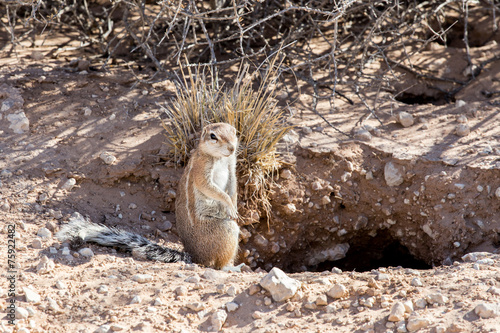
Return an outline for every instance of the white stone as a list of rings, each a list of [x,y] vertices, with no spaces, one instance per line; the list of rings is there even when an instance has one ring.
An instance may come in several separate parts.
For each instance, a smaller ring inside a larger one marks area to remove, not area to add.
[[[185,282],[192,283],[199,283],[200,281],[200,277],[197,275],[193,275],[195,276],[191,276],[185,279]]]
[[[480,303],[475,307],[474,312],[480,317],[484,319],[497,317],[500,316],[500,303]]]
[[[313,266],[326,261],[334,261],[339,260],[345,258],[350,247],[348,243],[340,243],[330,248],[322,249],[319,251],[315,251],[310,254],[311,258],[307,261],[309,265]]]
[[[88,107],[84,107],[83,110],[84,116],[90,116],[92,114],[92,110]]]
[[[427,305],[427,303],[425,299],[421,298],[419,299],[417,299],[414,303],[417,308],[422,309],[426,307]]]
[[[280,178],[285,179],[290,179],[292,175],[291,171],[288,169],[283,169],[280,174]]]
[[[61,313],[63,312],[55,300],[49,297],[47,297],[48,305],[48,309],[53,311],[53,312],[57,314],[57,313]]]
[[[445,296],[440,293],[436,293],[428,295],[425,298],[426,302],[430,304],[436,304],[443,305],[447,303],[448,303],[448,297]]]
[[[60,280],[57,280],[55,285],[57,289],[63,290],[67,289],[67,284]]]
[[[427,318],[422,318],[416,317],[418,318],[412,318],[408,319],[408,323],[407,323],[406,327],[409,332],[414,332],[426,327],[430,325],[431,323],[431,321]]]
[[[362,128],[358,129],[357,129],[354,134],[355,139],[357,139],[363,141],[371,141],[372,137],[371,133],[367,130]]]
[[[25,295],[25,301],[28,303],[39,304],[41,300],[41,296],[37,293],[31,289],[27,287],[24,287],[22,288]]]
[[[229,302],[225,304],[225,306],[228,312],[232,312],[236,311],[239,307],[239,305],[237,303],[233,302]]]
[[[37,236],[41,237],[43,239],[48,239],[52,238],[52,232],[48,229],[44,227],[43,227],[39,229],[37,233]]]
[[[108,333],[110,329],[110,325],[101,325],[101,326],[97,328],[94,332],[95,333]]]
[[[195,303],[191,303],[187,304],[187,308],[193,311],[198,312],[204,309],[205,307],[203,303],[199,302],[193,302]]]
[[[408,313],[412,313],[414,311],[413,302],[410,300],[406,300],[408,301],[403,302],[403,304],[405,308],[405,312]]]
[[[400,124],[404,127],[408,127],[413,125],[414,123],[414,119],[412,115],[408,113],[403,111],[398,114],[398,120]]]
[[[384,168],[384,175],[387,185],[392,187],[393,186],[397,186],[403,183],[404,179],[402,173],[392,162],[387,162]]]
[[[232,297],[236,296],[237,292],[238,293],[236,288],[235,286],[231,286],[227,289],[226,293],[227,291],[228,296]]]
[[[465,124],[459,124],[456,128],[455,130],[455,134],[459,136],[467,136],[469,133],[470,135],[470,129],[469,125]]]
[[[404,304],[401,302],[397,302],[392,306],[388,319],[388,321],[394,322],[398,322],[402,320],[404,320],[404,315],[406,311]]]
[[[211,316],[210,321],[212,326],[211,327],[211,331],[213,332],[217,332],[221,330],[227,318],[227,313],[225,310],[219,309],[221,310],[218,310]]]
[[[382,281],[389,281],[390,279],[390,278],[389,274],[383,273],[379,273],[377,276],[377,280]]]
[[[403,321],[405,320],[401,321],[397,323],[396,324],[396,329],[398,333],[405,333],[409,331],[407,330],[405,321]]]
[[[139,295],[135,295],[132,299],[129,304],[140,304],[142,301],[141,297]]]
[[[50,259],[46,256],[43,256],[37,266],[37,273],[40,274],[46,274],[52,272],[55,267],[55,263]]]
[[[487,291],[493,294],[493,295],[497,295],[500,296],[500,288],[493,286],[491,287],[487,290]]]
[[[416,277],[412,279],[411,284],[411,285],[415,287],[419,287],[423,286],[422,282],[421,281],[418,277]]]
[[[101,294],[105,294],[109,292],[109,288],[105,285],[101,285],[97,290],[98,293]]]
[[[274,301],[279,302],[284,301],[294,296],[301,285],[300,282],[287,276],[283,271],[275,267],[260,281],[260,285],[265,289],[270,292],[272,297]]]
[[[296,211],[296,206],[292,203],[288,203],[288,204],[284,206],[284,212],[288,215],[294,214]]]
[[[105,164],[110,165],[114,163],[117,159],[115,156],[108,152],[102,152],[99,157]]]
[[[139,283],[145,283],[150,282],[153,280],[153,276],[152,276],[148,274],[135,274],[131,279]]]
[[[93,251],[89,248],[83,248],[79,250],[78,253],[83,256],[89,258],[94,256],[94,255]]]
[[[188,292],[187,287],[183,286],[180,286],[175,289],[175,292],[178,297],[179,296],[183,296],[187,295]]]
[[[348,289],[343,285],[339,284],[335,284],[331,289],[327,291],[327,295],[335,299],[341,298],[345,297],[349,295]]]
[[[500,199],[500,187],[498,187],[495,192],[495,196],[499,199]]]
[[[472,252],[462,256],[462,260],[466,261],[467,262],[475,262],[481,259],[487,258],[487,257],[491,255],[491,253],[487,252]]]
[[[6,119],[10,122],[9,128],[13,130],[13,132],[17,134],[21,134],[29,130],[29,121],[24,112],[18,112],[20,113],[11,114],[7,115]]]
[[[76,179],[72,178],[68,178],[62,186],[61,188],[69,191],[73,189],[75,187],[76,183]]]
[[[16,307],[15,312],[15,316],[17,320],[23,319],[27,319],[29,317],[29,313],[25,308],[21,307]]]

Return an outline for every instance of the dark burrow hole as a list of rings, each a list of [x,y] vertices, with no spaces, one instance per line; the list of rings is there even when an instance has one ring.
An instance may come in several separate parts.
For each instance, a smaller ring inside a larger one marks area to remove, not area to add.
[[[401,93],[394,98],[401,102],[409,105],[420,104],[424,104],[443,105],[447,104],[451,101],[445,94],[438,94],[437,96],[423,95],[417,95],[409,93]]]
[[[344,259],[333,261],[326,261],[312,267],[307,267],[307,270],[320,272],[325,271],[330,271],[335,267],[339,268],[343,271],[352,271],[363,272],[382,267],[399,267],[417,269],[430,269],[432,266],[412,255],[408,249],[395,239],[386,231],[379,231],[374,238],[366,234],[357,236],[356,238],[349,241],[350,247]]]

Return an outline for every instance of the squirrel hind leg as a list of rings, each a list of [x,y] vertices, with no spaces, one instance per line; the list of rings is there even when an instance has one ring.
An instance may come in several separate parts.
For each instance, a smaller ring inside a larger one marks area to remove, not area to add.
[[[224,224],[225,224],[224,232],[225,236],[220,246],[221,251],[217,253],[214,259],[214,263],[213,267],[217,269],[221,269],[227,266],[233,266],[238,253],[239,245],[239,228],[236,222],[232,220],[226,220]]]

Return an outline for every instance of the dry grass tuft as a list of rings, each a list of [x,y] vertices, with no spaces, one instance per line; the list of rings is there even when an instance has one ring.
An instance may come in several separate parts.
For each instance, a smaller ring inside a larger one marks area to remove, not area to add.
[[[271,61],[267,69],[262,76],[258,70],[253,73],[248,73],[248,66],[241,66],[235,83],[231,88],[227,88],[220,84],[216,73],[198,69],[194,72],[187,66],[187,73],[182,70],[182,78],[176,92],[176,98],[163,108],[169,119],[163,123],[167,136],[167,144],[176,163],[186,162],[192,150],[195,146],[204,125],[215,122],[225,122],[231,124],[237,129],[240,141],[238,156],[238,175],[245,185],[239,190],[244,200],[249,200],[253,205],[264,209],[268,218],[271,207],[268,196],[272,179],[269,175],[277,171],[280,165],[276,146],[291,127],[287,123],[287,114],[277,106],[275,95],[276,81],[278,76],[275,61]],[[260,81],[258,88],[254,90],[253,81]]]

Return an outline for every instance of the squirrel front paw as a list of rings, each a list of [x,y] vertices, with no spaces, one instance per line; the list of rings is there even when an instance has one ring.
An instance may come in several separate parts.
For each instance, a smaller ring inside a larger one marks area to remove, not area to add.
[[[238,219],[238,212],[235,206],[234,205],[230,205],[229,207],[228,205],[228,213],[230,217],[230,218],[235,220]]]

